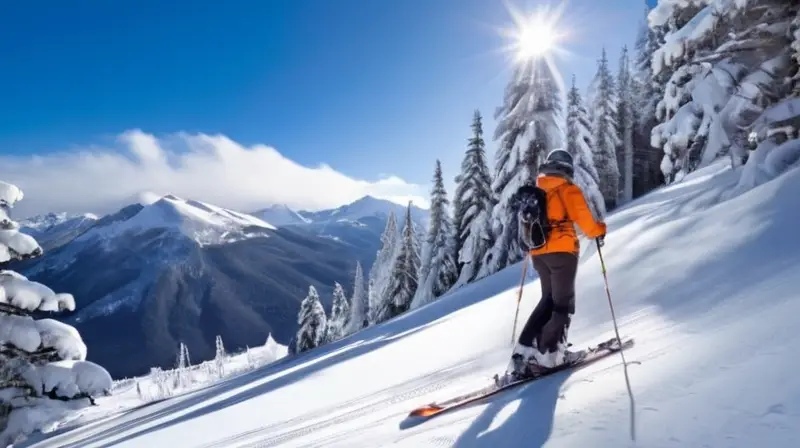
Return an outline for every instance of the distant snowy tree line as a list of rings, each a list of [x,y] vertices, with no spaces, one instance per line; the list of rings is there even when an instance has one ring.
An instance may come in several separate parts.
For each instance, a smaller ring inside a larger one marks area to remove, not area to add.
[[[798,3],[773,0],[726,1],[667,0],[647,8],[633,50],[623,47],[615,74],[603,49],[586,94],[582,95],[573,75],[562,107],[562,93],[550,64],[537,58],[518,65],[505,89],[503,103],[494,113],[497,124],[493,137],[498,143],[492,172],[487,163],[481,113],[476,110],[451,205],[445,190],[440,162],[436,160],[431,193],[431,220],[424,236],[411,220],[410,205],[400,230],[395,215],[389,216],[375,264],[371,269],[366,290],[359,289],[357,307],[339,305],[327,319],[313,287],[301,308],[297,341],[304,350],[390,319],[432,301],[454,289],[487,276],[521,260],[524,254],[518,245],[514,194],[525,182],[535,182],[539,166],[551,149],[564,148],[575,157],[575,179],[598,217],[662,185],[680,181],[687,174],[725,156],[735,168],[746,163],[739,190],[750,188],[783,172],[800,161],[800,70],[800,20]]]

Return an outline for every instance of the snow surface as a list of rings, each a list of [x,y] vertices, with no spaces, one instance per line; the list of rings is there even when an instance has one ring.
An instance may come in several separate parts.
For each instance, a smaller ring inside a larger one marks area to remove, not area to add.
[[[61,419],[51,425],[49,432],[58,430],[62,431],[71,427],[99,421],[130,410],[160,402],[168,398],[181,401],[187,392],[201,390],[222,380],[229,380],[250,373],[255,369],[281,360],[288,354],[288,347],[275,342],[270,335],[263,346],[249,348],[241,353],[227,354],[220,360],[216,359],[179,369],[167,370],[154,369],[151,373],[145,376],[114,381],[112,386],[110,377],[105,383],[102,375],[87,376],[85,370],[92,370],[91,366],[82,365],[74,370],[85,373],[81,380],[86,387],[104,387],[110,389],[112,397],[95,396],[97,405],[64,413]],[[53,420],[44,419],[45,415],[28,415],[28,423],[33,429],[35,420]],[[29,444],[49,434],[33,434],[27,441]],[[51,382],[58,381],[57,374],[45,376]],[[25,424],[24,418],[16,424]]]
[[[507,368],[520,268],[519,263],[489,277],[461,288],[431,304],[318,349],[179,397],[99,419],[26,446],[39,447],[298,447],[404,447],[629,446],[629,402],[619,356],[613,356],[576,372],[555,375],[416,426],[405,418],[410,409],[486,383],[492,374]],[[636,408],[637,447],[710,446],[718,447],[793,446],[800,437],[800,365],[792,354],[800,339],[795,320],[800,310],[800,239],[795,236],[800,213],[800,169],[796,165],[781,176],[725,201],[724,193],[739,183],[741,168],[734,171],[721,161],[687,175],[683,182],[664,187],[621,207],[608,218],[609,232],[603,252],[621,335],[635,337],[637,345],[626,352]],[[612,337],[613,329],[595,246],[584,243],[577,282],[577,312],[569,335],[577,347]],[[518,330],[539,298],[538,280],[529,278],[524,287]]]
[[[279,227],[290,225],[300,225],[312,223],[312,220],[308,219],[298,212],[283,204],[277,204],[250,214],[272,224]]]
[[[77,240],[87,240],[97,238],[106,240],[127,232],[136,232],[141,233],[151,229],[172,229],[183,233],[202,245],[219,244],[236,241],[253,236],[264,236],[263,231],[277,229],[273,225],[251,215],[240,213],[210,204],[193,200],[185,200],[172,195],[167,195],[154,202],[143,206],[141,210],[129,219],[94,228],[80,236]]]
[[[24,198],[24,194],[20,188],[14,184],[2,181],[0,181],[0,206],[9,207],[13,207],[15,203],[20,201]]]
[[[25,233],[29,230],[41,231],[45,231],[54,227],[73,221],[79,222],[84,220],[95,221],[99,219],[97,215],[90,213],[74,214],[70,214],[63,212],[53,212],[34,216],[21,221],[19,224]]]

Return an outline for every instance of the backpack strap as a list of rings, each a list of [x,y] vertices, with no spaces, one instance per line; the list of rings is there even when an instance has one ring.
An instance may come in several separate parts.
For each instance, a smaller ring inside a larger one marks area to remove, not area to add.
[[[561,185],[553,189],[553,193],[557,196],[561,204],[564,211],[564,216],[561,220],[553,221],[552,227],[559,227],[563,224],[570,223],[569,214],[565,203],[560,193]]]

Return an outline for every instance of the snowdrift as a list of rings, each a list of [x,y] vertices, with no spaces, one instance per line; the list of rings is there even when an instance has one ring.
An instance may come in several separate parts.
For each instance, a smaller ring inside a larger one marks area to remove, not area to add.
[[[400,446],[406,447],[629,446],[629,402],[618,355],[578,371],[545,378],[477,405],[412,426],[404,419],[411,408],[485,383],[494,373],[505,369],[510,355],[511,329],[521,268],[516,265],[384,324],[366,330],[322,348],[208,388],[70,430],[66,428],[29,447],[144,447],[153,446],[212,447],[367,447]],[[778,178],[731,198],[727,195],[741,175],[721,161],[687,176],[681,183],[661,188],[613,214],[604,254],[621,334],[636,338],[636,346],[626,352],[636,405],[635,420],[639,446],[793,446],[800,437],[800,379],[792,350],[800,341],[795,320],[800,311],[800,240],[796,233],[800,216],[800,169],[795,168]],[[572,342],[578,346],[611,338],[613,331],[595,247],[584,242],[578,279],[577,314],[570,332]],[[519,318],[524,319],[540,297],[538,280],[527,278]]]

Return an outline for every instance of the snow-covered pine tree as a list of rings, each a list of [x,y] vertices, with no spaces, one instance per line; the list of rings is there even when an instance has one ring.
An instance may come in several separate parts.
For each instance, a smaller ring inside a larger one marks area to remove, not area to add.
[[[343,286],[339,283],[335,282],[333,293],[333,298],[332,303],[331,314],[326,327],[326,342],[333,342],[339,339],[345,335],[345,329],[348,323],[348,319],[350,315],[350,306],[347,300]]]
[[[635,92],[634,105],[636,125],[634,129],[634,160],[633,197],[639,197],[664,183],[664,178],[660,168],[663,151],[651,146],[651,132],[658,122],[656,118],[656,107],[664,94],[663,89],[668,77],[664,72],[656,78],[651,68],[651,62],[652,56],[659,46],[663,33],[662,27],[648,27],[647,16],[652,9],[646,2],[644,20],[640,26],[635,46],[634,74]]]
[[[796,69],[793,78],[793,96],[800,96],[800,10],[798,10],[792,22],[791,29],[792,36],[791,41],[792,55]]]
[[[70,412],[93,404],[93,396],[110,394],[112,380],[108,372],[99,365],[86,360],[87,349],[77,330],[70,325],[48,318],[34,320],[31,314],[35,312],[75,311],[75,299],[70,293],[56,293],[48,287],[11,270],[0,270],[0,372],[0,446],[6,446],[23,440],[28,434],[54,422]],[[44,252],[34,238],[19,232],[19,224],[11,219],[10,212],[14,205],[23,198],[23,191],[14,184],[0,182],[0,267],[4,267],[13,261],[39,257]]]
[[[350,305],[350,313],[345,330],[345,335],[349,335],[369,326],[369,299],[365,289],[363,272],[361,263],[357,262],[354,280],[353,293]]]
[[[653,54],[651,65],[654,75],[661,75],[663,71],[672,72],[665,89],[664,97],[657,106],[657,118],[662,122],[652,130],[651,145],[663,149],[662,171],[669,182],[679,181],[687,174],[710,163],[720,156],[728,155],[734,167],[747,159],[746,143],[750,126],[765,110],[790,94],[790,79],[793,69],[790,26],[800,4],[781,0],[753,0],[745,2],[718,1],[711,2],[659,3],[649,14],[650,26],[666,28],[664,43]]]
[[[223,341],[221,335],[217,335],[215,339],[215,359],[223,359],[227,356]]]
[[[620,187],[618,199],[618,204],[624,204],[633,200],[633,132],[634,126],[633,91],[634,87],[630,65],[630,60],[627,46],[624,46],[621,52],[616,85],[617,90],[616,119],[617,136],[620,142],[617,148],[617,162],[620,169]]]
[[[449,202],[444,184],[440,160],[437,159],[433,179],[433,187],[431,193],[431,202],[429,228],[422,252],[419,284],[410,307],[412,309],[417,308],[430,302],[442,295],[451,288],[458,278],[457,271],[454,228],[449,215]]]
[[[481,114],[477,109],[474,113],[472,125],[473,135],[468,142],[468,147],[461,165],[461,172],[455,177],[456,187],[453,203],[454,213],[455,250],[457,255],[458,277],[455,287],[465,284],[473,280],[479,269],[484,256],[492,244],[489,223],[493,205],[492,178],[487,164]]]
[[[617,161],[616,150],[620,143],[616,127],[616,106],[617,102],[614,79],[609,68],[606,50],[603,48],[597,71],[590,86],[588,97],[594,135],[594,162],[599,175],[601,189],[607,210],[613,210],[617,205],[618,201],[620,173]]]
[[[703,3],[676,3],[671,9],[658,4],[648,16],[651,28],[662,27],[664,31],[664,42],[652,53],[651,68],[653,75],[665,80],[664,95],[656,105],[656,119],[660,123],[651,130],[651,145],[664,151],[661,168],[667,183],[678,181],[684,176],[695,169],[708,136],[711,124],[725,103],[724,85],[728,80],[719,78],[719,73],[715,75],[712,64],[692,63],[694,55],[708,55],[712,50],[715,41],[726,40],[723,29],[718,27],[720,17],[709,16],[711,9],[706,10]],[[702,25],[690,43],[680,31],[685,25],[693,28]],[[703,101],[694,101],[693,91],[702,85],[704,92]],[[695,16],[702,10],[709,21]]]
[[[393,270],[399,244],[399,235],[396,216],[393,211],[390,211],[384,231],[381,237],[381,246],[374,261],[369,273],[368,296],[368,320],[370,325],[373,325],[379,321],[379,318],[384,312],[383,306],[387,303],[386,298],[388,284]]]
[[[591,128],[591,122],[588,112],[583,104],[579,89],[576,84],[575,76],[573,75],[572,84],[567,97],[566,149],[573,157],[575,168],[574,178],[576,183],[586,195],[587,202],[595,217],[601,219],[606,213],[605,204],[599,184],[599,176],[594,165],[593,152],[593,134]]]
[[[215,339],[215,347],[216,351],[214,361],[215,366],[216,370],[216,374],[218,378],[222,378],[225,374],[225,364],[227,356],[222,339],[221,335],[217,335]]]
[[[548,61],[543,58],[530,58],[519,65],[506,88],[504,105],[497,110],[498,122],[494,138],[502,140],[496,154],[495,175],[492,187],[497,199],[491,218],[493,245],[484,258],[480,271],[476,278],[482,278],[522,259],[523,253],[518,240],[517,211],[511,201],[516,192],[523,184],[535,182],[539,165],[550,151],[563,146],[563,118],[561,114],[561,91]]]
[[[310,285],[307,295],[301,303],[298,319],[299,328],[296,337],[296,352],[299,353],[318,347],[324,343],[327,324],[327,318],[318,293],[314,286]]]
[[[385,298],[386,304],[381,307],[382,311],[378,318],[379,323],[397,316],[408,310],[418,286],[420,263],[419,245],[417,240],[411,213],[411,202],[409,202],[407,210],[398,253],[394,266]]]
[[[191,373],[189,369],[191,363],[188,348],[184,342],[180,342],[178,347],[179,351],[178,355],[176,357],[175,369],[170,372],[165,372],[166,375],[170,375],[172,379],[171,383],[173,388],[185,388],[191,386]]]

